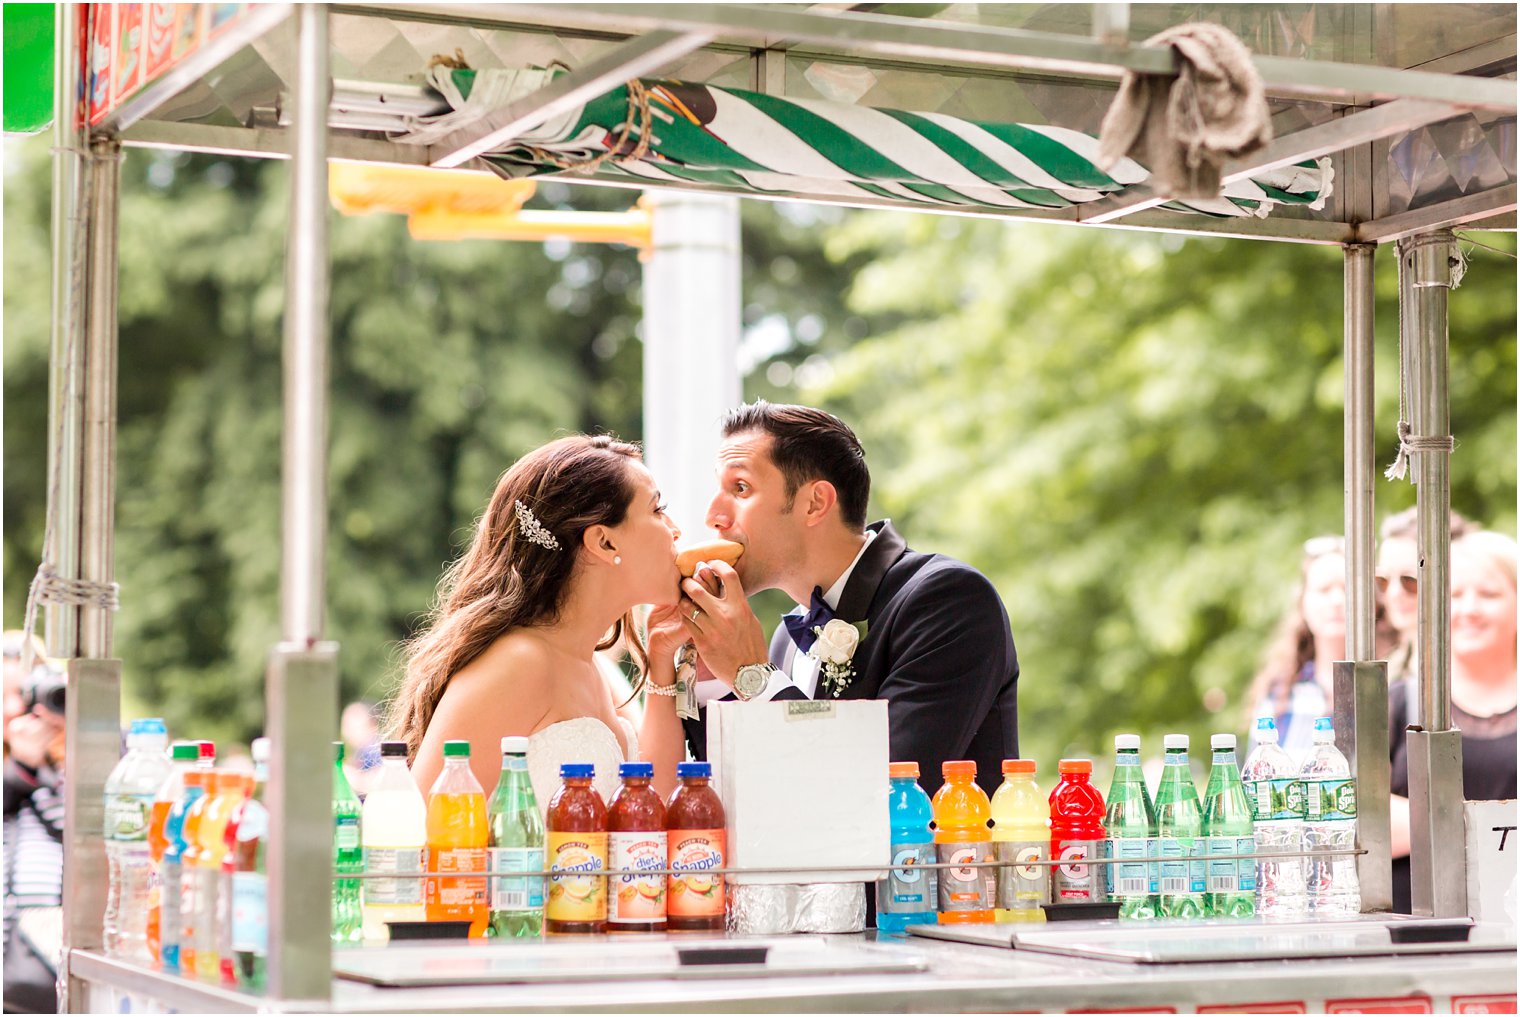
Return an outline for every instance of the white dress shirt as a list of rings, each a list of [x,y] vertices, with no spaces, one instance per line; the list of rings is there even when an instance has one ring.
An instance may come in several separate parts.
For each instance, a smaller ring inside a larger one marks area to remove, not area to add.
[[[772,676],[767,687],[751,701],[769,701],[782,689],[795,684],[810,700],[816,691],[818,678],[818,661],[805,653],[797,652],[793,657],[791,675],[778,669]],[[823,598],[831,610],[837,610],[840,599],[850,577],[878,531],[866,530],[864,542],[854,559],[828,590],[824,592]],[[720,680],[709,679],[698,683],[696,691],[698,703],[702,706],[731,692],[730,686]],[[811,605],[798,605],[790,614],[804,615]]]

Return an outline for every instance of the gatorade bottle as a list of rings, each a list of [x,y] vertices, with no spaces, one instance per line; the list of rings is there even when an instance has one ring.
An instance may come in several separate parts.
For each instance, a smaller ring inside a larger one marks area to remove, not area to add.
[[[1253,855],[1255,843],[1251,811],[1235,759],[1236,741],[1234,734],[1216,734],[1211,737],[1212,765],[1204,801],[1203,828],[1207,856],[1207,906],[1209,915],[1224,917],[1248,917],[1254,914],[1255,890],[1255,862],[1250,858],[1215,861],[1213,857],[1221,855]]]
[[[1049,903],[1049,867],[1039,863],[1048,860],[1050,845],[1050,813],[1048,800],[1035,782],[1036,764],[1033,760],[1011,759],[1002,761],[1003,782],[991,799],[992,835],[996,859],[1003,864],[997,868],[997,921],[1045,921],[1044,905]]]
[[[711,767],[708,762],[683,762],[677,764],[678,786],[667,804],[668,869],[681,873],[669,876],[667,906],[669,931],[724,931],[726,919],[726,880],[722,874],[715,874],[710,870],[723,868],[727,862],[725,811],[718,795],[710,785]]]
[[[223,867],[232,907],[222,951],[223,982],[257,990],[265,987],[268,931],[266,844],[269,822],[264,797],[268,776],[270,745],[268,738],[254,739],[251,749],[255,767],[251,792],[234,810],[228,821],[226,835],[229,851]]]
[[[364,879],[362,889],[363,938],[383,943],[389,939],[388,922],[419,922],[425,920],[424,881],[420,874],[424,871],[427,836],[427,805],[407,766],[407,744],[401,741],[382,741],[380,772],[365,801],[362,809],[361,832],[365,865],[368,875],[382,874],[386,877]]]
[[[199,757],[199,748],[195,742],[181,741],[173,744],[170,751],[171,769],[153,802],[148,833],[148,841],[154,866],[146,931],[149,951],[155,963],[161,961],[161,933],[163,905],[163,859],[168,846],[167,821],[171,807],[184,795],[185,775],[195,767]]]
[[[236,985],[235,963],[231,952],[233,909],[232,886],[231,878],[236,832],[234,823],[253,789],[255,781],[253,774],[239,773],[229,793],[230,808],[222,828],[222,838],[217,850],[207,861],[214,860],[216,871],[213,876],[216,887],[214,898],[216,909],[212,924],[218,970],[208,978],[218,980],[225,985]]]
[[[202,741],[196,744],[198,759],[195,767],[184,774],[184,790],[167,814],[165,822],[166,846],[160,868],[161,897],[160,934],[160,960],[162,971],[178,974],[181,966],[180,947],[183,931],[183,857],[190,845],[186,822],[189,814],[206,792],[215,751],[214,743]]]
[[[489,862],[492,872],[540,872],[545,869],[544,824],[533,790],[526,760],[529,742],[526,737],[504,737],[501,742],[502,771],[488,808],[490,832]],[[490,878],[490,935],[499,938],[536,938],[542,934],[544,899],[544,881],[542,876],[497,876]]]
[[[197,924],[200,916],[199,856],[201,849],[199,830],[208,804],[212,796],[222,789],[223,770],[210,770],[204,775],[204,793],[193,802],[184,817],[181,834],[185,846],[180,855],[180,900],[179,971],[187,977],[196,977]]]
[[[1103,822],[1105,807],[1102,796],[1091,782],[1092,762],[1085,759],[1062,759],[1058,766],[1060,780],[1049,797],[1050,815],[1051,859],[1062,863],[1054,869],[1052,879],[1052,897],[1055,904],[1103,902],[1106,898],[1106,880],[1098,866],[1086,864],[1089,860],[1103,856],[1106,834]]]
[[[334,741],[334,786],[332,803],[334,830],[334,865],[336,873],[362,873],[364,865],[361,832],[361,805],[343,770],[344,742]],[[332,899],[331,938],[334,944],[359,943],[362,938],[361,892],[359,879],[336,879],[333,884]]]
[[[666,808],[658,793],[650,786],[654,766],[646,762],[628,762],[620,765],[619,772],[623,784],[614,795],[608,810],[609,868],[613,870],[654,870],[655,875],[626,875],[610,876],[607,923],[608,933],[666,931],[667,881],[662,871],[667,862]]]
[[[427,809],[427,867],[430,873],[485,873],[489,836],[484,793],[469,767],[470,742],[459,740],[445,742],[443,750],[445,765],[431,789]],[[489,917],[488,882],[484,875],[468,878],[433,875],[427,877],[426,917],[428,921],[470,921],[469,937],[483,938]]]
[[[934,796],[932,803],[936,831],[934,837],[938,863],[966,866],[939,870],[939,924],[962,924],[992,922],[995,918],[996,877],[992,866],[984,864],[992,861],[991,835],[989,830],[990,804],[987,795],[975,782],[977,771],[975,761],[944,761],[942,768],[944,782]]]
[[[899,933],[914,924],[937,923],[938,889],[937,870],[898,867],[933,862],[936,858],[931,825],[933,814],[931,801],[918,783],[919,767],[916,762],[892,762],[889,767],[889,817],[893,868],[886,877],[878,881],[876,889],[876,926],[882,932]]]
[[[1169,733],[1164,739],[1165,753],[1163,773],[1156,798],[1158,829],[1158,856],[1169,860],[1160,863],[1160,914],[1169,918],[1197,918],[1205,915],[1205,866],[1202,835],[1202,814],[1188,759],[1189,736]]]
[[[1105,825],[1110,838],[1109,858],[1114,859],[1155,857],[1157,832],[1156,814],[1145,783],[1140,758],[1140,739],[1138,735],[1124,734],[1115,737],[1115,769],[1107,800]],[[1158,907],[1159,873],[1156,863],[1140,862],[1109,864],[1108,883],[1109,892],[1120,901],[1120,917],[1127,919],[1150,919],[1156,916]]]
[[[550,801],[547,818],[546,852],[550,871],[568,874],[550,876],[544,929],[547,934],[596,934],[604,932],[607,906],[605,870],[607,866],[607,817],[605,804],[593,786],[594,768],[593,764],[563,764],[560,768],[562,783]]]
[[[215,771],[196,830],[196,849],[192,858],[187,854],[184,874],[195,879],[193,931],[194,954],[193,969],[199,980],[213,982],[220,981],[218,917],[224,913],[220,899],[222,861],[226,854],[225,827],[229,816],[244,794],[244,775],[233,771]],[[188,974],[192,967],[182,953],[182,969]]]

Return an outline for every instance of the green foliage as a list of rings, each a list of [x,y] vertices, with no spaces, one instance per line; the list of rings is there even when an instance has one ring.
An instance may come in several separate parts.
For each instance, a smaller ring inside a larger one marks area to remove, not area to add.
[[[954,554],[992,577],[1008,607],[1021,663],[1020,725],[1025,753],[1048,761],[1066,753],[1102,755],[1112,732],[1237,730],[1247,705],[1239,702],[1295,578],[1300,544],[1310,535],[1342,531],[1342,259],[1338,249],[878,213],[854,218],[830,234],[829,250],[837,257],[872,259],[854,281],[849,304],[859,314],[901,316],[901,324],[833,359],[833,379],[808,393],[854,423],[870,455],[875,483],[873,516],[892,516],[915,547]],[[1490,526],[1513,531],[1515,495],[1515,274],[1514,261],[1481,250],[1451,304],[1451,420],[1460,444],[1452,463],[1452,504]],[[1378,261],[1377,461],[1392,461],[1397,410],[1397,279],[1392,251],[1382,251]],[[1409,483],[1378,483],[1378,517],[1414,503]]]

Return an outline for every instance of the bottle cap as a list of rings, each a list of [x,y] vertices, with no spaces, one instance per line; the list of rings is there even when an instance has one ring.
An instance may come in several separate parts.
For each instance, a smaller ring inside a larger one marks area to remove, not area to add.
[[[1136,734],[1121,734],[1115,736],[1114,741],[1115,750],[1131,750],[1138,751],[1140,747],[1140,736]]]
[[[589,763],[567,763],[560,766],[560,775],[562,779],[583,778],[593,778],[595,773],[594,765]]]
[[[1314,742],[1319,743],[1329,743],[1334,741],[1333,721],[1331,717],[1318,717],[1314,723]]]
[[[1184,734],[1169,734],[1164,736],[1164,750],[1185,750],[1189,748],[1190,741],[1188,736]]]
[[[682,762],[677,764],[677,778],[711,778],[711,764],[707,762]]]
[[[1256,724],[1256,739],[1261,742],[1278,743],[1279,735],[1274,718],[1269,716],[1258,717]]]
[[[626,762],[619,765],[618,775],[622,778],[643,778],[647,779],[653,777],[653,764],[646,762]]]
[[[380,751],[382,758],[394,758],[398,757],[404,759],[408,756],[408,751],[407,744],[403,741],[396,740],[392,741],[382,741],[380,747]]]
[[[253,740],[251,747],[251,755],[255,763],[266,763],[270,760],[271,752],[271,743],[269,738],[265,737],[261,737]]]
[[[199,757],[199,748],[196,743],[182,741],[174,743],[171,747],[171,759],[177,762],[184,761],[195,762]]]
[[[448,740],[443,747],[443,754],[445,758],[469,758],[471,746],[468,740]]]
[[[1210,739],[1211,748],[1215,750],[1220,750],[1224,749],[1233,750],[1236,748],[1236,737],[1232,734],[1213,734]]]
[[[345,745],[341,740],[332,742],[334,753],[334,757],[335,761],[341,763],[345,757]],[[445,754],[448,754],[446,750]]]
[[[942,777],[960,777],[975,778],[977,774],[977,767],[975,761],[965,760],[945,761],[942,765]]]
[[[921,775],[918,762],[908,761],[906,762],[893,762],[889,764],[889,777],[894,778],[903,778],[916,779]]]
[[[214,741],[206,740],[196,742],[199,754],[199,760],[204,761],[211,761],[215,759],[216,755],[216,749]]]
[[[501,739],[501,752],[505,754],[526,755],[529,747],[529,738],[520,736],[506,736]]]
[[[1036,761],[1028,759],[1004,759],[1001,764],[1001,769],[1004,774],[1018,773],[1025,774],[1034,774],[1037,769]]]
[[[1065,774],[1090,774],[1092,770],[1092,761],[1087,759],[1061,759],[1058,765],[1059,772]]]

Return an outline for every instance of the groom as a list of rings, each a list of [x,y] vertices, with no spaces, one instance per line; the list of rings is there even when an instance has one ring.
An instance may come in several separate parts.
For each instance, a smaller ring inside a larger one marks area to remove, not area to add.
[[[682,584],[681,611],[700,660],[699,717],[685,722],[687,736],[698,759],[706,756],[705,705],[715,699],[887,699],[892,760],[919,762],[924,790],[932,794],[940,784],[943,761],[970,758],[978,764],[978,782],[990,793],[1001,781],[1001,760],[1017,756],[1016,684],[1019,671],[1007,614],[993,585],[975,569],[951,558],[912,551],[887,520],[865,525],[870,478],[857,437],[838,417],[814,408],[758,402],[740,407],[725,417],[718,459],[718,489],[705,521],[722,536],[746,547],[735,569],[716,561]],[[747,594],[778,587],[798,602],[766,647],[760,622],[747,603]]]

